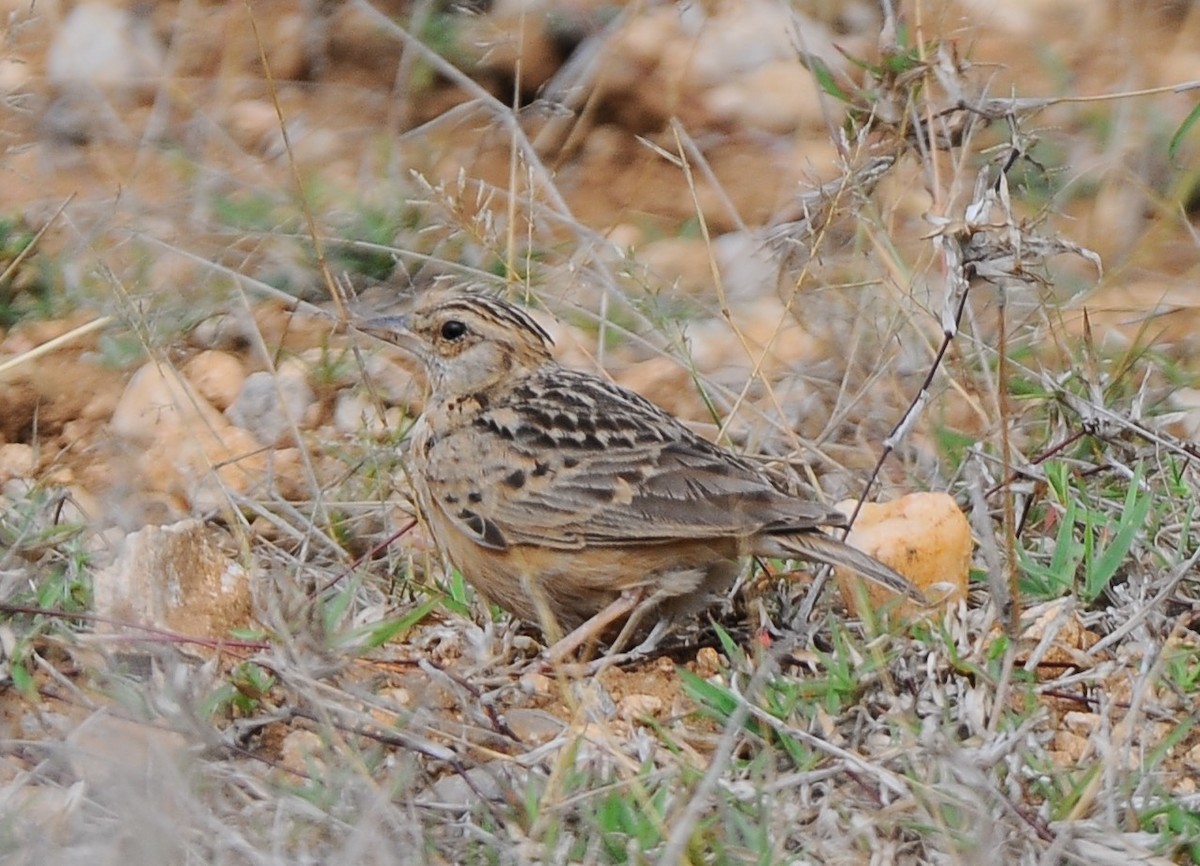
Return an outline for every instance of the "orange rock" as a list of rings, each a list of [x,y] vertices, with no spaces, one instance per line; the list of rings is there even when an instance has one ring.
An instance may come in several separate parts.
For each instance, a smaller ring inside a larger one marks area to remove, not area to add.
[[[246,374],[239,359],[230,353],[218,350],[206,350],[199,353],[188,361],[183,370],[184,374],[197,391],[217,409],[223,411],[235,401],[245,381]]]
[[[953,602],[965,597],[972,551],[972,540],[968,521],[952,497],[943,493],[914,493],[890,502],[864,505],[846,541],[899,571],[924,592],[931,602]],[[881,608],[894,600],[889,592],[874,584],[866,583],[848,569],[838,569],[837,574],[843,597],[851,610],[857,610],[856,601],[860,582],[874,608]],[[853,511],[854,501],[846,501],[837,506],[847,515]],[[911,612],[916,609],[907,602],[903,610]]]
[[[268,457],[252,434],[233,425],[184,378],[169,367],[151,362],[136,372],[121,397],[110,422],[112,433],[138,447],[138,478],[147,489],[179,496],[194,511],[216,510],[228,504],[227,491],[244,495],[263,483]]]

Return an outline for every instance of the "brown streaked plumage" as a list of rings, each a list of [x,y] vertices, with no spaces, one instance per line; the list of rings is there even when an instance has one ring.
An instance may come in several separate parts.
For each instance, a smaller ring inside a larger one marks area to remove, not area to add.
[[[553,634],[558,627],[576,628],[596,617],[614,619],[641,606],[639,613],[660,604],[665,615],[702,606],[713,592],[725,588],[737,573],[739,558],[749,555],[799,559],[846,566],[894,591],[920,600],[922,595],[897,572],[819,529],[846,525],[845,517],[834,509],[785,494],[753,463],[700,437],[638,394],[589,374],[564,368],[551,358],[548,334],[521,309],[490,296],[461,292],[430,291],[419,297],[408,314],[360,321],[355,327],[396,345],[422,362],[430,389],[423,415],[412,430],[411,460],[417,495],[434,537],[460,571],[486,598]]]

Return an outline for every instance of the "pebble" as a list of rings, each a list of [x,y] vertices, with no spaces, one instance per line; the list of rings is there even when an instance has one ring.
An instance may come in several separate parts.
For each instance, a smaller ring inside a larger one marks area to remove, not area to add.
[[[953,497],[945,493],[922,492],[910,494],[889,502],[864,504],[846,541],[897,570],[923,591],[930,601],[952,603],[966,595],[973,547],[970,525]],[[856,577],[853,571],[839,567],[836,571],[843,598],[852,611],[857,609],[857,584],[861,581],[874,608],[880,608],[892,601],[892,594],[884,588]],[[836,506],[848,515],[856,505],[851,499]],[[912,602],[905,602],[905,609],[915,609]]]
[[[0,483],[14,478],[27,479],[32,478],[37,465],[34,449],[29,445],[21,443],[0,444]]]
[[[248,431],[263,445],[282,445],[293,441],[293,430],[305,426],[309,409],[315,405],[316,396],[308,381],[307,372],[296,364],[280,364],[275,374],[262,370],[247,376],[237,397],[226,413],[231,421],[239,427]]]
[[[242,390],[246,379],[246,374],[239,359],[230,353],[218,350],[205,350],[190,359],[183,368],[183,373],[200,394],[219,410],[225,410],[232,404]]]

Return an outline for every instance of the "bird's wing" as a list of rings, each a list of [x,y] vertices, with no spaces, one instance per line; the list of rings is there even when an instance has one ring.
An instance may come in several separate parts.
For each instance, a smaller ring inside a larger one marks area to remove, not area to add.
[[[487,408],[474,422],[475,429],[431,446],[465,452],[484,433],[489,446],[474,458],[471,472],[449,485],[441,478],[439,488],[459,488],[454,503],[441,506],[448,517],[480,544],[494,548],[527,543],[573,550],[586,545],[630,545],[684,539],[743,537],[759,532],[805,531],[824,525],[845,525],[844,515],[822,505],[790,497],[779,491],[753,464],[702,439],[637,394],[595,378],[557,368],[552,377],[524,384],[503,400]],[[462,466],[472,455],[444,453],[435,463],[440,466]]]

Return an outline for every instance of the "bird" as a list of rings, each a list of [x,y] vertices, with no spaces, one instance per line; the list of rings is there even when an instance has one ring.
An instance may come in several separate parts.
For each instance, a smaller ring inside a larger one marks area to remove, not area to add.
[[[409,466],[417,504],[437,545],[483,598],[540,627],[559,659],[626,621],[610,652],[651,612],[659,619],[651,635],[662,634],[662,625],[699,610],[732,585],[744,557],[759,556],[846,567],[898,594],[923,602],[923,595],[900,573],[821,529],[846,527],[848,518],[835,508],[785,493],[757,463],[706,439],[639,394],[596,375],[566,367],[553,359],[551,335],[522,308],[478,289],[433,287],[420,293],[403,314],[355,318],[353,328],[395,346],[417,362],[427,384],[424,409],[410,431]]]

